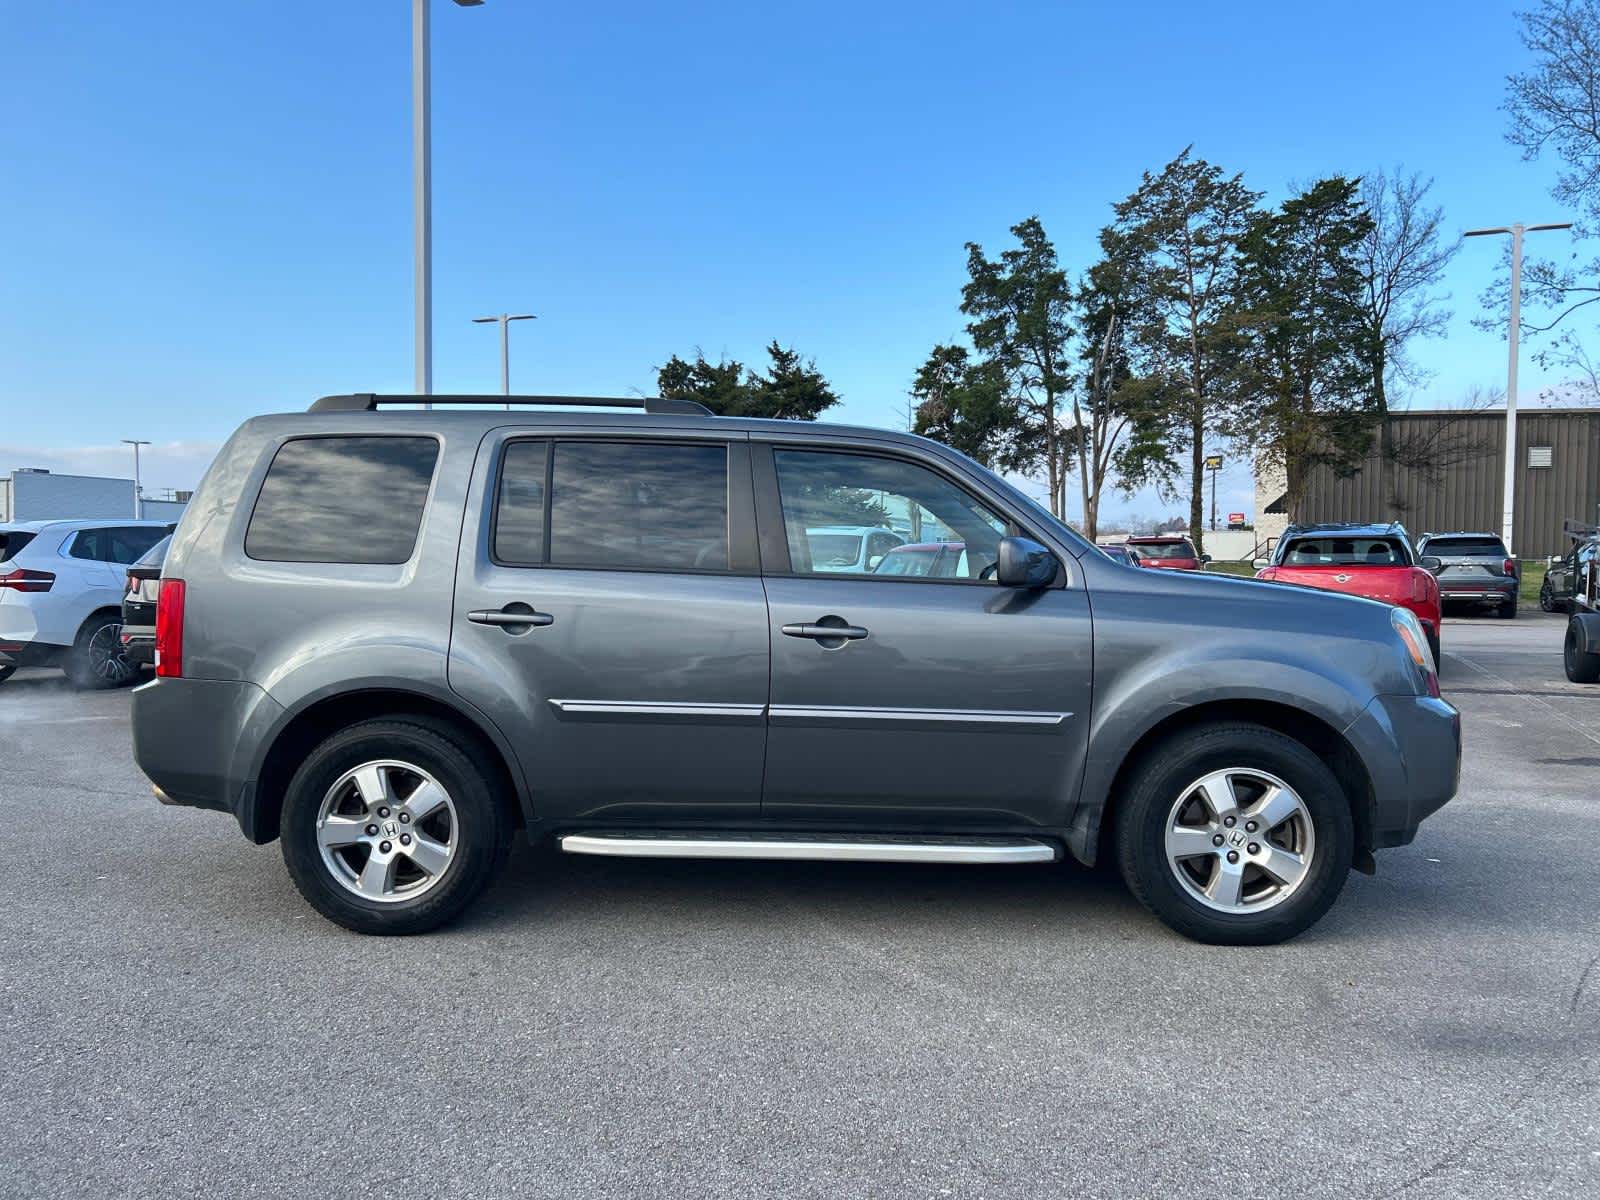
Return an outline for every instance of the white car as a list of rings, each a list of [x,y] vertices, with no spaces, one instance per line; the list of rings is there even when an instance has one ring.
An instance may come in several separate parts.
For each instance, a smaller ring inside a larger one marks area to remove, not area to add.
[[[823,573],[843,573],[864,574],[873,572],[887,552],[907,542],[905,537],[887,528],[872,526],[826,526],[806,528],[805,535],[813,571]]]
[[[126,587],[126,569],[175,527],[169,522],[125,520],[63,520],[0,525],[0,682],[24,666],[60,666],[76,687],[107,688],[132,683],[139,669],[126,658],[120,641],[121,603]]]

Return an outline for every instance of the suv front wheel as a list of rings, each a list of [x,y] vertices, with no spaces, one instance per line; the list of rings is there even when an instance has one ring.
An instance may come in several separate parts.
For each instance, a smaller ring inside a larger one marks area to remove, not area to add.
[[[1176,735],[1145,754],[1121,802],[1116,848],[1124,877],[1136,897],[1173,930],[1205,943],[1248,945],[1272,944],[1292,938],[1314,924],[1336,900],[1351,867],[1354,837],[1350,806],[1336,778],[1320,758],[1299,742],[1264,726],[1228,723],[1205,726]]]
[[[453,729],[424,719],[406,718],[367,720],[331,736],[314,749],[291,780],[284,799],[281,827],[282,852],[290,874],[305,899],[327,918],[355,932],[376,934],[411,934],[431,930],[459,914],[487,885],[509,844],[510,823],[505,809]]]

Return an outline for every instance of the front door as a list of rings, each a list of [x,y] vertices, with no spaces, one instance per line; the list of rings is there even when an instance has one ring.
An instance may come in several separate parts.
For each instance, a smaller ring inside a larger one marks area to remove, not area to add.
[[[892,456],[755,444],[773,661],[763,815],[778,822],[868,825],[879,828],[1064,826],[1075,800],[1082,770],[1091,695],[1091,622],[1086,595],[1069,577],[1037,592],[999,587],[993,579],[999,539],[1027,529],[934,464]],[[853,530],[866,539],[879,528],[894,531],[905,543],[869,567],[841,573],[840,530]]]
[[[603,824],[610,819],[745,820],[759,813],[769,662],[764,593],[757,569],[747,444],[744,440],[671,438],[643,430],[621,437],[492,434],[481,453],[459,561],[449,668],[450,685],[488,714],[513,743],[531,784],[536,813],[542,820]]]

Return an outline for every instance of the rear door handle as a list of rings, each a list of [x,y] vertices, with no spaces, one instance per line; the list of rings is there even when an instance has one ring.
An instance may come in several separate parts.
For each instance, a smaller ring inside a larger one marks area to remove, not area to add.
[[[809,622],[784,624],[780,630],[786,636],[819,640],[860,640],[869,637],[869,631],[861,627],[844,624],[837,625]]]
[[[529,628],[551,626],[554,622],[553,615],[539,612],[524,604],[516,603],[505,606],[499,610],[473,610],[468,612],[467,617],[470,622],[506,628],[513,632],[522,632]]]

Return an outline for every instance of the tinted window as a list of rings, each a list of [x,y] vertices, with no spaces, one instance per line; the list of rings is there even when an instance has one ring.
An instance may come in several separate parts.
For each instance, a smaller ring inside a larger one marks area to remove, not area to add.
[[[1446,556],[1482,556],[1502,558],[1509,557],[1501,539],[1492,537],[1438,537],[1427,540],[1422,552],[1427,555]]]
[[[1410,564],[1410,557],[1403,542],[1396,538],[1350,537],[1311,537],[1291,540],[1281,561],[1286,566],[1359,565],[1388,566]]]
[[[430,437],[307,437],[286,442],[275,455],[256,503],[246,535],[245,549],[248,556],[264,561],[394,564],[407,562],[414,548],[438,453],[438,443]]]
[[[722,445],[663,445],[653,444],[558,442],[552,452],[549,562],[553,565],[594,566],[624,569],[725,570],[728,565],[727,451]]]
[[[1185,541],[1154,543],[1138,543],[1137,552],[1145,557],[1154,559],[1195,558],[1196,552],[1191,542]]]
[[[860,555],[861,540],[881,537],[884,542],[964,542],[968,553],[965,569],[957,568],[947,576],[978,579],[997,558],[998,542],[1006,533],[1006,521],[934,471],[901,460],[854,454],[779,450],[774,452],[792,571],[797,573],[866,574],[887,579],[908,577],[891,573],[873,574],[869,556]],[[847,541],[856,553],[840,552],[833,551]]]
[[[33,540],[35,534],[27,531],[0,531],[0,562],[6,561],[14,556]]]
[[[171,535],[164,537],[139,558],[134,565],[145,567],[158,567],[163,564],[171,541]]]
[[[122,565],[133,565],[167,535],[165,529],[158,527],[130,527],[104,530],[106,561]]]
[[[543,563],[549,443],[536,441],[514,442],[504,450],[494,530],[494,559],[499,562],[527,565]]]

